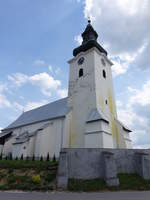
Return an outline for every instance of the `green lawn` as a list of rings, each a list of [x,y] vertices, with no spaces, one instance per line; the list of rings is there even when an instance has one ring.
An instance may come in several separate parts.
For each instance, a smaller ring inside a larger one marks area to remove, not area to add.
[[[120,183],[121,184],[117,187],[110,187],[106,186],[105,182],[103,179],[85,180],[75,179],[77,180],[71,179],[69,180],[68,189],[68,190],[73,191],[110,191],[130,190],[150,190],[150,180],[145,180],[138,175],[136,174],[119,174],[118,176]]]

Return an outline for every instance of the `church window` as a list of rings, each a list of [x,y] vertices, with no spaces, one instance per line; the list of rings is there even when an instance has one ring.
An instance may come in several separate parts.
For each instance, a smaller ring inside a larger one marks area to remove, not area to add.
[[[106,105],[109,103],[107,102],[109,101],[105,100]]]
[[[107,71],[103,70],[103,76],[106,80],[106,72]]]
[[[82,67],[79,71],[79,77],[82,77],[83,75],[83,69]]]

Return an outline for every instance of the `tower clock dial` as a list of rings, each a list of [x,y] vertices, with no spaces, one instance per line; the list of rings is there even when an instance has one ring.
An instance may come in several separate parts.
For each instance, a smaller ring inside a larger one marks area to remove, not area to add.
[[[84,62],[84,57],[80,57],[82,58],[79,58],[78,63],[78,65],[82,65]]]

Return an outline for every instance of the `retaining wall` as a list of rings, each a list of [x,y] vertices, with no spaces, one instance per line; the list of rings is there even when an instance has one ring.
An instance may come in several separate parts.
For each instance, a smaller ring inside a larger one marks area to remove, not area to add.
[[[87,149],[88,148],[81,149],[72,149],[62,149],[60,155],[58,172],[57,179],[57,184],[58,188],[63,188],[63,189],[67,188],[68,179],[83,179],[88,180],[86,179],[104,178],[108,186],[115,186],[119,185],[119,181],[117,177],[117,173],[126,173],[130,174],[133,173],[137,173],[145,179],[150,179],[150,150],[124,149],[93,149],[95,148]]]

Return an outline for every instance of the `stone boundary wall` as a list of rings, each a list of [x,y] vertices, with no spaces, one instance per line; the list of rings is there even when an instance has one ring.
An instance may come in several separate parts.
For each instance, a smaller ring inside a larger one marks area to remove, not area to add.
[[[150,149],[145,150],[141,149],[142,150],[136,149],[97,149],[93,148],[89,149],[85,148],[81,149],[81,148],[77,149],[74,148],[70,149],[62,149],[60,154],[58,171],[57,178],[57,187],[59,188],[66,189],[68,184],[68,179],[85,179],[85,180],[89,179],[104,178],[108,186],[119,186],[119,181],[117,177],[117,173],[126,173],[130,174],[133,173],[137,173],[145,179],[150,179]]]

